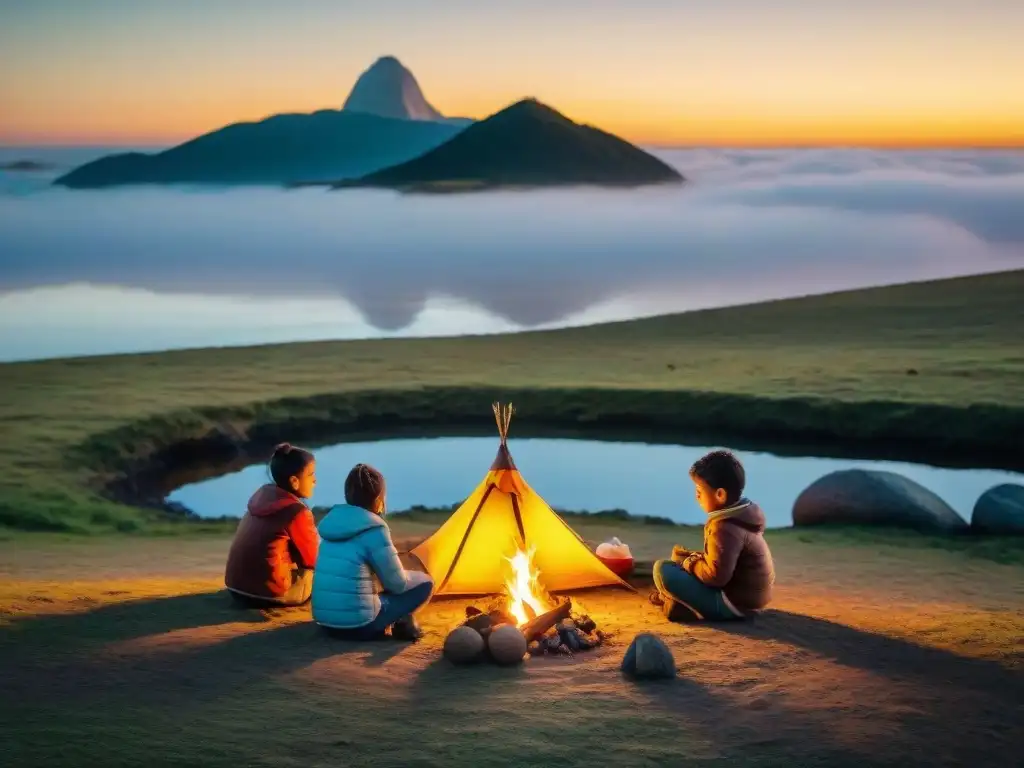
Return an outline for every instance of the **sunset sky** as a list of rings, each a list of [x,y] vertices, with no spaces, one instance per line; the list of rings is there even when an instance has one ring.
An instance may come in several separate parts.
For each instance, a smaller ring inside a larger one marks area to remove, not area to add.
[[[1024,146],[1024,3],[1013,0],[601,0],[273,0],[0,0],[0,144],[170,144],[239,120],[257,119],[275,113],[340,107],[357,76],[380,55],[393,54],[414,72],[429,100],[446,115],[483,117],[524,96],[535,96],[571,116],[644,144],[715,145],[839,144]]]

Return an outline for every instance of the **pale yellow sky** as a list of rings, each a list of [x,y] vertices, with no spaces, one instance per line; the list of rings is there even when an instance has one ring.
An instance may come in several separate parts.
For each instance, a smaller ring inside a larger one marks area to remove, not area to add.
[[[277,112],[339,107],[359,74],[379,55],[395,54],[415,73],[428,98],[445,114],[481,118],[526,95],[535,96],[571,116],[643,144],[923,144],[1024,146],[1024,49],[1018,34],[1024,27],[1024,4],[991,0],[873,0],[869,2],[724,0],[709,4],[671,0],[509,1],[498,6],[465,0],[394,0],[279,3],[231,0],[0,0],[0,144],[66,143],[173,143],[235,121],[257,119]]]

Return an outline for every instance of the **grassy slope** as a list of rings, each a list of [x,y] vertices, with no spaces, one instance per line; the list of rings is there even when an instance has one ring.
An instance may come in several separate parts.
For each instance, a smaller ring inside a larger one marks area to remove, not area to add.
[[[979,441],[1010,433],[1024,416],[1024,358],[1018,339],[1024,338],[1024,272],[888,288],[552,332],[471,338],[317,343],[8,364],[0,366],[0,524],[61,529],[133,528],[148,514],[107,501],[97,493],[97,480],[124,470],[127,461],[182,438],[204,435],[212,425],[227,423],[243,431],[262,424],[265,439],[302,437],[284,425],[297,418],[342,426],[367,413],[426,424],[461,419],[486,423],[489,399],[515,389],[521,424],[531,416],[599,423],[610,414],[642,424],[661,424],[681,435],[692,426],[732,430],[879,438],[899,432],[931,441]],[[976,409],[929,413],[929,405]],[[460,387],[437,392],[407,391],[420,387]],[[800,398],[803,402],[780,405],[779,398]],[[693,392],[712,394],[703,399],[688,397]]]

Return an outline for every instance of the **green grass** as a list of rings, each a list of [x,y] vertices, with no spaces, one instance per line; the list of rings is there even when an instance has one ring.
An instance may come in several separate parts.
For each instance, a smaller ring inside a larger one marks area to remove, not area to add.
[[[223,527],[208,523],[189,523],[140,504],[158,500],[160,488],[204,469],[181,465],[191,452],[207,467],[233,455],[237,465],[283,439],[315,445],[361,435],[410,433],[489,434],[491,400],[507,397],[517,405],[512,437],[556,430],[602,437],[622,435],[660,441],[711,440],[715,442],[812,445],[823,452],[861,451],[890,456],[936,455],[972,465],[1013,466],[1019,461],[1019,435],[1024,433],[1024,304],[1024,270],[995,275],[892,287],[567,330],[486,337],[312,343],[59,360],[0,365],[0,527],[54,532],[163,533]]]

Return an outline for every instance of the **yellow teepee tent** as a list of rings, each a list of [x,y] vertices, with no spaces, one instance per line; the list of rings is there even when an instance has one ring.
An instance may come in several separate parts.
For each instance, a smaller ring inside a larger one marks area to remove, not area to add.
[[[538,581],[549,593],[607,585],[630,586],[604,565],[579,537],[524,480],[513,461],[506,442],[513,407],[493,407],[499,430],[500,445],[491,469],[477,488],[435,533],[411,551],[432,577],[436,586],[435,596],[480,595],[502,593],[510,573],[509,559],[518,552],[533,550],[533,563],[538,572]]]

